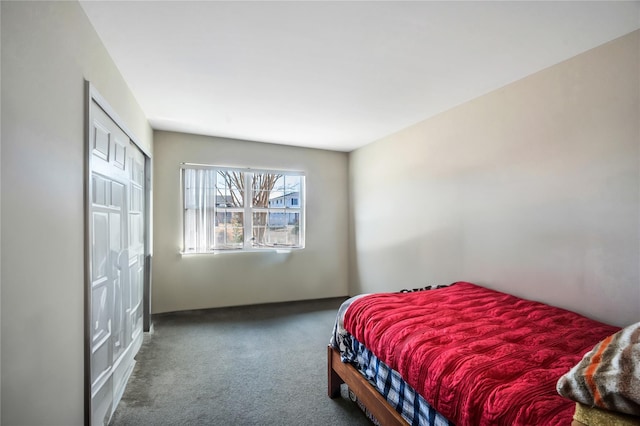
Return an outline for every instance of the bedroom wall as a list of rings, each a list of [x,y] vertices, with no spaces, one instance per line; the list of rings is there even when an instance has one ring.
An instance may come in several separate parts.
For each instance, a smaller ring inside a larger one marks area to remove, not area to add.
[[[640,109],[640,32],[637,31],[400,131],[350,154],[351,254],[350,293],[389,291],[464,280],[563,307],[612,324],[627,325],[640,319],[639,244],[640,192],[639,177]]]
[[[152,308],[154,313],[182,310],[322,298],[348,295],[348,241],[347,228],[348,212],[347,169],[348,161],[345,153],[160,131],[154,132],[154,246]],[[181,256],[181,209],[179,169],[182,162],[244,167],[306,171],[306,248],[286,254],[244,252]]]
[[[77,2],[3,2],[1,6],[1,101],[2,105],[1,210],[2,297],[1,304],[1,389],[2,425],[84,425],[84,274],[84,179],[85,79],[91,80],[147,150],[152,148],[152,132],[140,108]]]

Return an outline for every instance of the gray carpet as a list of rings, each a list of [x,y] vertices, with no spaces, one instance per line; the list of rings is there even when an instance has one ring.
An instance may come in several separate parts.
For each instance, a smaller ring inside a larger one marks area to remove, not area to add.
[[[154,316],[154,332],[146,336],[130,381],[110,424],[114,426],[127,425],[372,425],[356,405],[347,398],[330,399],[327,395],[327,375],[326,350],[338,307],[343,299],[322,300],[182,312]]]

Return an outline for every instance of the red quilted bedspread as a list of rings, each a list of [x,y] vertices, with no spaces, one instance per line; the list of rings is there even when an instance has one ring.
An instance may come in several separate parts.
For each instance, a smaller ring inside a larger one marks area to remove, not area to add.
[[[572,312],[491,290],[470,283],[460,282],[446,288],[407,293],[389,293],[368,295],[354,301],[345,313],[344,328],[361,343],[368,347],[379,359],[395,370],[438,411],[457,425],[570,425],[575,403],[556,394],[556,382],[598,342],[620,329],[594,321]]]

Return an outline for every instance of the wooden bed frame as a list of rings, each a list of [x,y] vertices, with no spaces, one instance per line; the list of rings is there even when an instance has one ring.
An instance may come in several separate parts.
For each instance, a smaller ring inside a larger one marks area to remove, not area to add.
[[[382,426],[407,426],[408,424],[404,419],[364,377],[357,369],[350,364],[341,362],[340,353],[329,345],[328,347],[328,396],[335,399],[340,393],[340,385],[345,382],[351,391],[356,395],[359,401],[363,404]]]

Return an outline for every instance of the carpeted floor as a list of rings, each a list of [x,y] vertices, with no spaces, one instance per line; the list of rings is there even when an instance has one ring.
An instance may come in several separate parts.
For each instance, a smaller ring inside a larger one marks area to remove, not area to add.
[[[136,358],[137,363],[124,395],[111,421],[110,426],[140,425],[372,425],[356,405],[347,398],[330,399],[327,395],[326,350],[338,307],[344,298],[323,300],[181,312],[154,316],[154,332],[146,336],[142,347]]]

